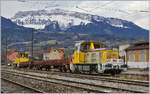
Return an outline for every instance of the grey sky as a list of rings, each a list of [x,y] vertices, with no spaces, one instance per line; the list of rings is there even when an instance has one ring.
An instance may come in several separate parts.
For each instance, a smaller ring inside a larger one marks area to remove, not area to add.
[[[73,11],[83,12],[91,14],[94,14],[107,17],[112,17],[119,18],[127,20],[132,21],[136,24],[144,28],[149,29],[149,12],[139,12],[142,11],[149,11],[149,1],[82,1],[84,0],[79,1],[75,0],[76,1],[72,1],[66,0],[68,1],[52,0],[14,0],[2,0],[1,3],[1,15],[7,18],[11,18],[13,16],[19,11],[39,10],[43,9],[47,9],[47,10],[55,8],[60,8]]]

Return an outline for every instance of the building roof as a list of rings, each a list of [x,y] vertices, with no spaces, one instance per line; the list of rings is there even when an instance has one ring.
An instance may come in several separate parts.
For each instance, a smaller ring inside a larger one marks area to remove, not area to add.
[[[143,42],[141,43],[142,42],[133,44],[126,49],[126,51],[129,50],[136,50],[149,49],[149,42]]]

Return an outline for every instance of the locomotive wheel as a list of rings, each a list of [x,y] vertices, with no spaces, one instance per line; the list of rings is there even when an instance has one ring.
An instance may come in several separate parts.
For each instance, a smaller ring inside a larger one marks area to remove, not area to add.
[[[116,71],[114,70],[112,70],[111,73],[112,76],[115,76],[116,75]]]
[[[17,64],[14,64],[12,65],[14,69],[15,68],[17,67]]]
[[[63,72],[62,68],[63,67],[59,66],[59,71],[62,72]]]
[[[68,72],[72,71],[70,69],[70,65],[68,65],[70,64],[66,65],[67,72]]]
[[[50,71],[51,67],[49,66],[47,66],[46,69],[46,71]]]
[[[29,69],[33,69],[34,67],[35,66],[29,65],[28,64]]]
[[[45,67],[41,67],[41,70],[44,71],[47,69]]]
[[[64,72],[67,72],[67,69],[65,65],[62,67]]]
[[[31,69],[29,65],[27,68],[27,69]]]
[[[39,64],[37,67],[37,70],[41,70],[41,68]]]
[[[117,70],[117,74],[120,74],[121,72],[121,70]]]
[[[97,71],[97,67],[95,66],[90,66],[90,69],[89,74],[91,74]]]
[[[34,66],[31,68],[34,70],[36,70],[36,67]]]

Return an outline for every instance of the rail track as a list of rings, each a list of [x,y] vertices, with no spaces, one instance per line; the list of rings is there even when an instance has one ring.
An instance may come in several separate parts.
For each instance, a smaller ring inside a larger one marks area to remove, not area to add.
[[[4,70],[2,71],[6,74],[11,74],[28,78],[30,78],[45,81],[52,83],[61,84],[72,87],[81,88],[88,91],[93,92],[118,92],[128,92],[139,93],[148,92],[148,87],[147,82],[132,81],[120,80],[115,79],[107,77],[103,78],[104,77],[99,77],[95,76],[87,77],[90,75],[73,74],[70,76],[69,77],[70,73],[64,73],[57,75],[54,73],[52,74],[44,72],[44,75],[42,71],[42,75],[38,70],[38,72],[24,71],[12,70],[13,69],[9,70]],[[83,79],[84,78],[86,79]]]
[[[27,69],[16,69],[19,70],[29,72],[43,73],[51,75],[57,75],[55,74],[62,76],[69,77],[80,78],[84,78],[94,80],[99,80],[104,81],[115,82],[127,84],[137,85],[142,86],[149,87],[149,81],[136,80],[128,79],[119,78],[121,75],[114,76],[102,74],[101,75],[95,74],[86,74],[72,73],[66,72],[52,71],[35,70],[31,69],[25,70]]]
[[[97,76],[93,75],[89,75],[81,74],[83,75],[79,74],[76,74],[70,75],[70,73],[62,73],[64,74],[59,74],[63,76],[63,75],[69,77],[74,77],[81,78],[85,77],[87,79],[97,80],[106,81],[120,83],[128,84],[131,85],[129,84],[134,85],[138,85],[142,86],[149,87],[149,82],[147,81],[134,80],[124,79],[116,78],[111,76],[109,77],[110,76],[107,77],[103,75],[104,76],[96,75]]]
[[[107,75],[101,74],[103,75],[91,74],[92,75],[86,74],[77,74],[73,73],[75,74],[70,73],[66,73],[58,72],[55,71],[55,72],[50,73],[46,71],[36,71],[34,72],[40,73],[55,74],[62,76],[69,77],[80,78],[84,78],[94,80],[98,80],[105,81],[114,82],[127,84],[138,85],[142,86],[149,87],[149,81],[134,80],[124,79],[118,78],[118,76],[113,76]]]
[[[15,81],[10,80],[10,79],[0,77],[2,78],[0,79],[8,82],[19,86],[27,89],[32,91],[36,93],[45,93],[42,91],[38,90],[38,89],[27,86],[24,84],[24,85],[19,83]],[[6,93],[2,91],[1,91],[1,93]]]
[[[48,71],[35,70],[27,69],[29,70],[19,69],[20,70],[26,71],[29,72],[43,73],[51,75],[56,75],[56,74],[60,76],[70,77],[77,78],[84,78],[94,80],[108,81],[111,82],[120,83],[132,85],[137,85],[142,86],[149,87],[149,81],[134,80],[128,79],[122,79],[118,77],[120,75],[114,76],[107,75],[101,74],[103,75],[91,74],[93,75],[85,74],[78,74],[66,72],[66,73],[55,71],[52,72]]]

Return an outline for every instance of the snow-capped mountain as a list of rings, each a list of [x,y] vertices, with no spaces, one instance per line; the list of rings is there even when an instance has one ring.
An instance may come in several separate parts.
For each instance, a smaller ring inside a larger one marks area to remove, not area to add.
[[[78,25],[82,22],[86,24],[89,23],[90,23],[90,21],[86,19],[79,16],[75,15],[75,12],[71,12],[58,9],[53,9],[55,10],[49,10],[51,11],[45,10],[33,11],[29,11],[19,12],[12,18],[11,19],[11,20],[19,25],[26,27],[31,27],[37,29],[44,29],[45,26],[57,21],[58,22],[61,29],[64,29],[73,25]]]
[[[75,45],[73,44],[75,41],[84,40],[94,40],[98,41],[101,40],[105,42],[109,45],[116,45],[116,43],[129,42],[144,41],[148,41],[149,39],[149,31],[141,28],[133,23],[131,22],[124,21],[120,20],[120,24],[121,23],[119,26],[119,21],[114,21],[117,19],[109,18],[108,18],[105,20],[95,18],[91,19],[91,23],[83,24],[85,23],[80,23],[80,25],[71,26],[63,32],[56,32],[59,31],[63,31],[59,26],[59,25],[58,21],[53,21],[43,29],[41,30],[36,30],[31,28],[27,28],[22,26],[19,26],[15,23],[10,20],[3,17],[1,17],[1,24],[2,40],[2,44],[5,45],[6,39],[7,36],[8,42],[9,43],[27,42],[31,41],[32,37],[32,36],[31,32],[34,31],[34,42],[36,43],[44,41],[55,40],[56,40],[63,44],[61,45],[57,45],[55,46],[64,47],[70,47],[70,45]],[[18,45],[18,47],[22,48],[23,46],[24,45]],[[26,47],[26,46],[23,47],[27,48]],[[114,24],[109,24],[112,23]],[[125,28],[123,27],[126,26]]]
[[[53,23],[58,22],[58,24],[61,30],[64,30],[72,26],[74,26],[82,24],[87,25],[85,24],[92,23],[92,19],[93,20],[100,22],[104,22],[110,24],[112,26],[124,28],[128,28],[129,27],[125,24],[129,22],[124,20],[113,18],[107,18],[100,16],[94,15],[83,13],[73,11],[69,11],[60,9],[53,9],[51,10],[45,10],[29,11],[21,11],[17,13],[16,14],[15,16],[11,18],[11,20],[21,26],[34,28],[37,29],[44,29],[46,25],[55,24]]]

